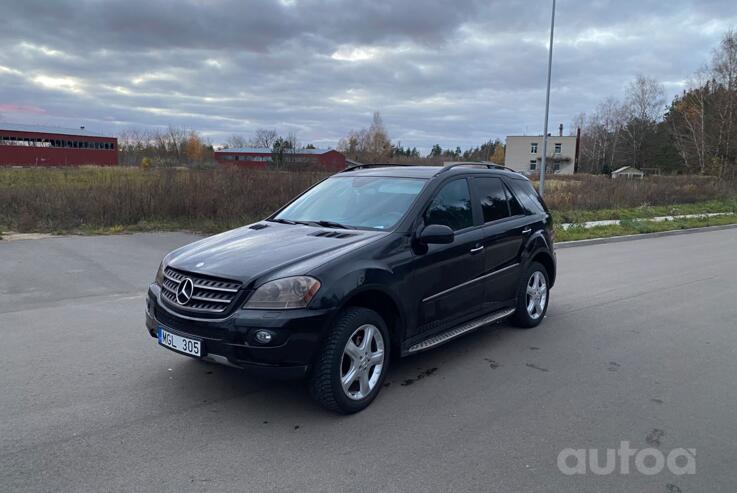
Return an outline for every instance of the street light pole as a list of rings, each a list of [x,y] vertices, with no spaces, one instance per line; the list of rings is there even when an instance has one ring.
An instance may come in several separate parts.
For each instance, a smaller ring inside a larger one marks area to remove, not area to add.
[[[550,99],[551,74],[553,49],[555,12],[556,0],[553,0],[551,22],[549,51],[547,73],[547,83],[545,109],[544,133],[539,186],[539,192],[542,197],[544,194],[544,184],[546,168],[546,163],[548,136],[549,103]]]

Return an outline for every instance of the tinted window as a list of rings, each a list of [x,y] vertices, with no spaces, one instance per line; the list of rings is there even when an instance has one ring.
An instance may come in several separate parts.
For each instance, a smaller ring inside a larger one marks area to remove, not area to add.
[[[545,213],[546,210],[539,196],[530,182],[525,180],[518,180],[509,180],[509,185],[522,206],[529,214],[536,214]]]
[[[505,187],[506,190],[508,203],[511,216],[526,215],[524,210],[517,199],[514,195],[509,189],[508,187]]]
[[[475,178],[475,183],[483,214],[483,218],[485,223],[502,219],[510,216],[507,201],[507,193],[500,179],[496,178]]]
[[[446,184],[434,198],[425,214],[425,223],[446,225],[455,231],[468,227],[473,226],[473,219],[471,201],[467,180],[463,179],[459,179]]]

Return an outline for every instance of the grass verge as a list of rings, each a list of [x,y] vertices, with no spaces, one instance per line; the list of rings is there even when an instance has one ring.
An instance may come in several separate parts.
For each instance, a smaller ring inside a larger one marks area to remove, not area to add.
[[[722,199],[691,203],[681,203],[669,205],[651,206],[644,206],[632,208],[585,210],[552,211],[556,224],[567,223],[583,223],[588,221],[607,220],[614,220],[643,219],[664,216],[731,212],[737,213],[737,199]]]
[[[574,226],[566,230],[556,229],[556,241],[571,241],[619,236],[633,235],[694,228],[733,224],[737,224],[737,215],[727,215],[721,216],[700,218],[682,219],[670,221],[655,222],[644,220],[625,219],[619,225],[601,226],[589,228],[578,227]]]

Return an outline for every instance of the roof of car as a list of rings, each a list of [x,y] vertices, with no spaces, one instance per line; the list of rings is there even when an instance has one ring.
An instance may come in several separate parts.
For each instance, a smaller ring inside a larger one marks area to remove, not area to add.
[[[388,165],[386,166],[375,166],[344,171],[340,173],[349,176],[372,176],[393,177],[429,179],[441,174],[455,175],[459,174],[478,173],[500,174],[514,178],[528,180],[525,176],[510,170],[494,168],[488,168],[484,166],[456,166],[450,167],[438,166]]]

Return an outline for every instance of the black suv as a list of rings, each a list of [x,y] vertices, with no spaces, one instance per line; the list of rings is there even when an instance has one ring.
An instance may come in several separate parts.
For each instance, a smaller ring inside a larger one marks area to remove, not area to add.
[[[367,407],[380,391],[391,359],[429,349],[478,328],[509,316],[520,327],[534,327],[544,319],[556,273],[551,214],[526,177],[502,167],[457,165],[446,167],[394,166],[350,168],[318,183],[265,220],[195,242],[167,254],[147,294],[147,331],[165,347],[197,358],[280,377],[308,377],[311,394],[326,408],[347,414]]]

